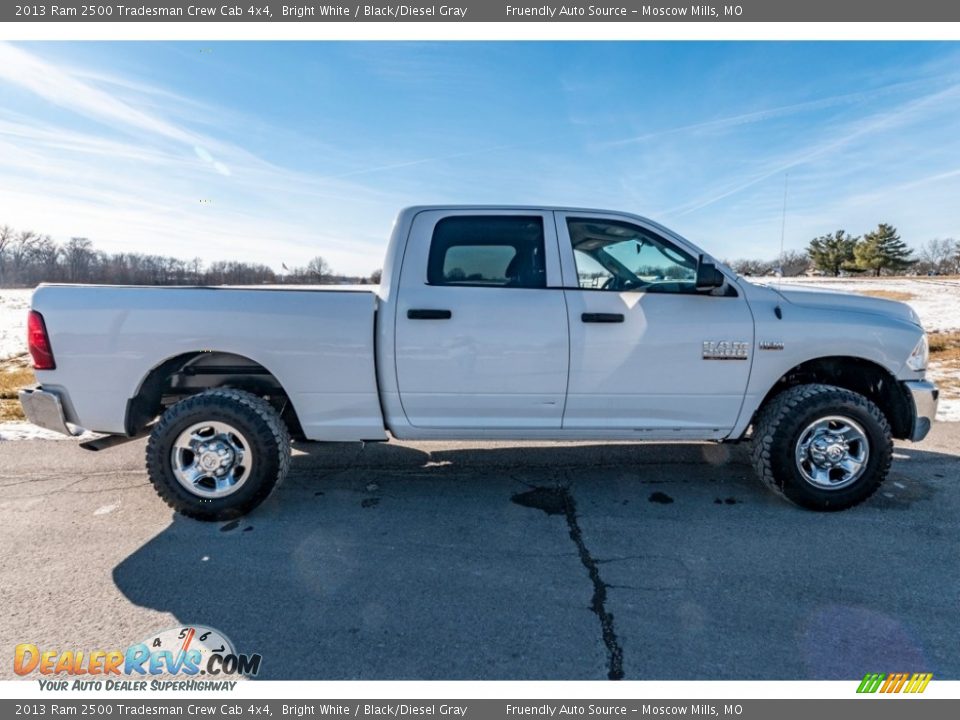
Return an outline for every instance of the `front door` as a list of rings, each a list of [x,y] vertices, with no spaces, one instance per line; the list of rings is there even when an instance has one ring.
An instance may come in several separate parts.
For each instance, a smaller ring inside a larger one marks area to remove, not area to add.
[[[639,438],[723,437],[733,428],[739,413],[750,372],[754,322],[746,301],[732,286],[710,293],[698,293],[695,288],[696,256],[680,240],[636,219],[612,215],[556,213],[570,325],[570,381],[562,428],[589,430],[614,429],[637,432]]]
[[[427,428],[546,429],[561,426],[568,367],[568,337],[566,305],[561,280],[555,226],[550,211],[425,211],[415,216],[403,258],[397,307],[395,345],[398,387],[403,410],[411,426]]]

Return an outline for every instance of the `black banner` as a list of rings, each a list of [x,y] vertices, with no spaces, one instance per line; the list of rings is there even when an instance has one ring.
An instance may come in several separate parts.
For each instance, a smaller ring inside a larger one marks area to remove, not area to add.
[[[87,715],[96,717],[127,718],[167,716],[200,717],[212,719],[253,720],[267,717],[282,718],[327,717],[354,720],[384,720],[388,718],[419,718],[433,720],[549,720],[684,717],[726,718],[738,720],[797,720],[842,718],[846,720],[898,720],[908,716],[913,720],[931,720],[958,716],[960,700],[901,699],[797,700],[773,699],[741,700],[719,699],[691,700],[652,699],[636,700],[358,700],[251,700],[197,699],[104,701],[93,699],[86,700],[0,701],[0,717],[30,717],[40,719]]]
[[[698,4],[664,1],[613,0],[591,3],[532,2],[528,0],[454,0],[449,4],[370,2],[323,3],[319,2],[280,3],[263,0],[249,0],[226,3],[179,0],[131,0],[125,3],[81,2],[75,0],[41,1],[31,3],[3,4],[0,8],[0,21],[9,22],[462,22],[861,22],[960,22],[960,3],[940,0],[786,0],[733,0],[721,3]]]

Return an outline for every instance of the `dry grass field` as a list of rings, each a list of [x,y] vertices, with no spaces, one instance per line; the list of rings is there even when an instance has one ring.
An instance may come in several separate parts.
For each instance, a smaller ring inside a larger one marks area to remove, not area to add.
[[[0,362],[0,422],[4,422],[23,419],[22,411],[16,394],[20,388],[31,385],[36,382],[26,354]]]

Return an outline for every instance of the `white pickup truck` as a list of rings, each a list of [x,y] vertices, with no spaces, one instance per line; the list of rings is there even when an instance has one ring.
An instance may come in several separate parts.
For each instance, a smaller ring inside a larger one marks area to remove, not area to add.
[[[290,437],[314,441],[372,441],[424,439],[751,441],[753,462],[763,483],[796,504],[821,511],[849,508],[873,494],[889,471],[893,437],[918,441],[927,435],[936,412],[938,390],[925,379],[927,340],[916,314],[903,303],[858,296],[750,284],[669,229],[632,214],[569,208],[460,206],[407,208],[395,220],[380,287],[122,287],[43,285],[33,294],[28,340],[39,385],[20,394],[30,421],[68,434],[80,427],[128,439],[149,433],[145,463],[160,497],[183,514],[208,521],[245,514],[264,500],[289,469]]]

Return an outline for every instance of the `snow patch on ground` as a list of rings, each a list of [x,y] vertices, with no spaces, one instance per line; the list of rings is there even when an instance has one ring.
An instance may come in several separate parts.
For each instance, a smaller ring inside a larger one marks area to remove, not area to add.
[[[936,418],[937,422],[960,422],[960,399],[952,398],[941,398],[939,402]]]
[[[25,421],[8,421],[0,423],[0,441],[25,440],[37,439],[44,440],[76,440],[85,441],[94,439],[101,436],[84,429],[78,436],[69,436],[53,431],[42,428]],[[78,428],[74,430],[82,430]]]
[[[64,439],[71,439],[64,435],[53,431],[44,429],[24,421],[10,421],[0,423],[0,441],[22,440],[41,439],[45,440]]]
[[[780,281],[784,286],[793,285],[802,285],[824,290],[866,294],[877,291],[903,293],[913,296],[903,301],[916,311],[924,327],[928,332],[960,330],[960,279],[920,278],[786,278],[779,280],[772,278],[762,278],[764,284],[776,286]]]
[[[945,363],[934,362],[929,365],[927,375],[929,379],[938,384],[941,392],[936,420],[943,422],[960,422],[960,367],[951,367]]]
[[[29,289],[16,289],[12,290],[0,290],[0,360],[26,352],[26,320],[31,295],[33,291]]]

